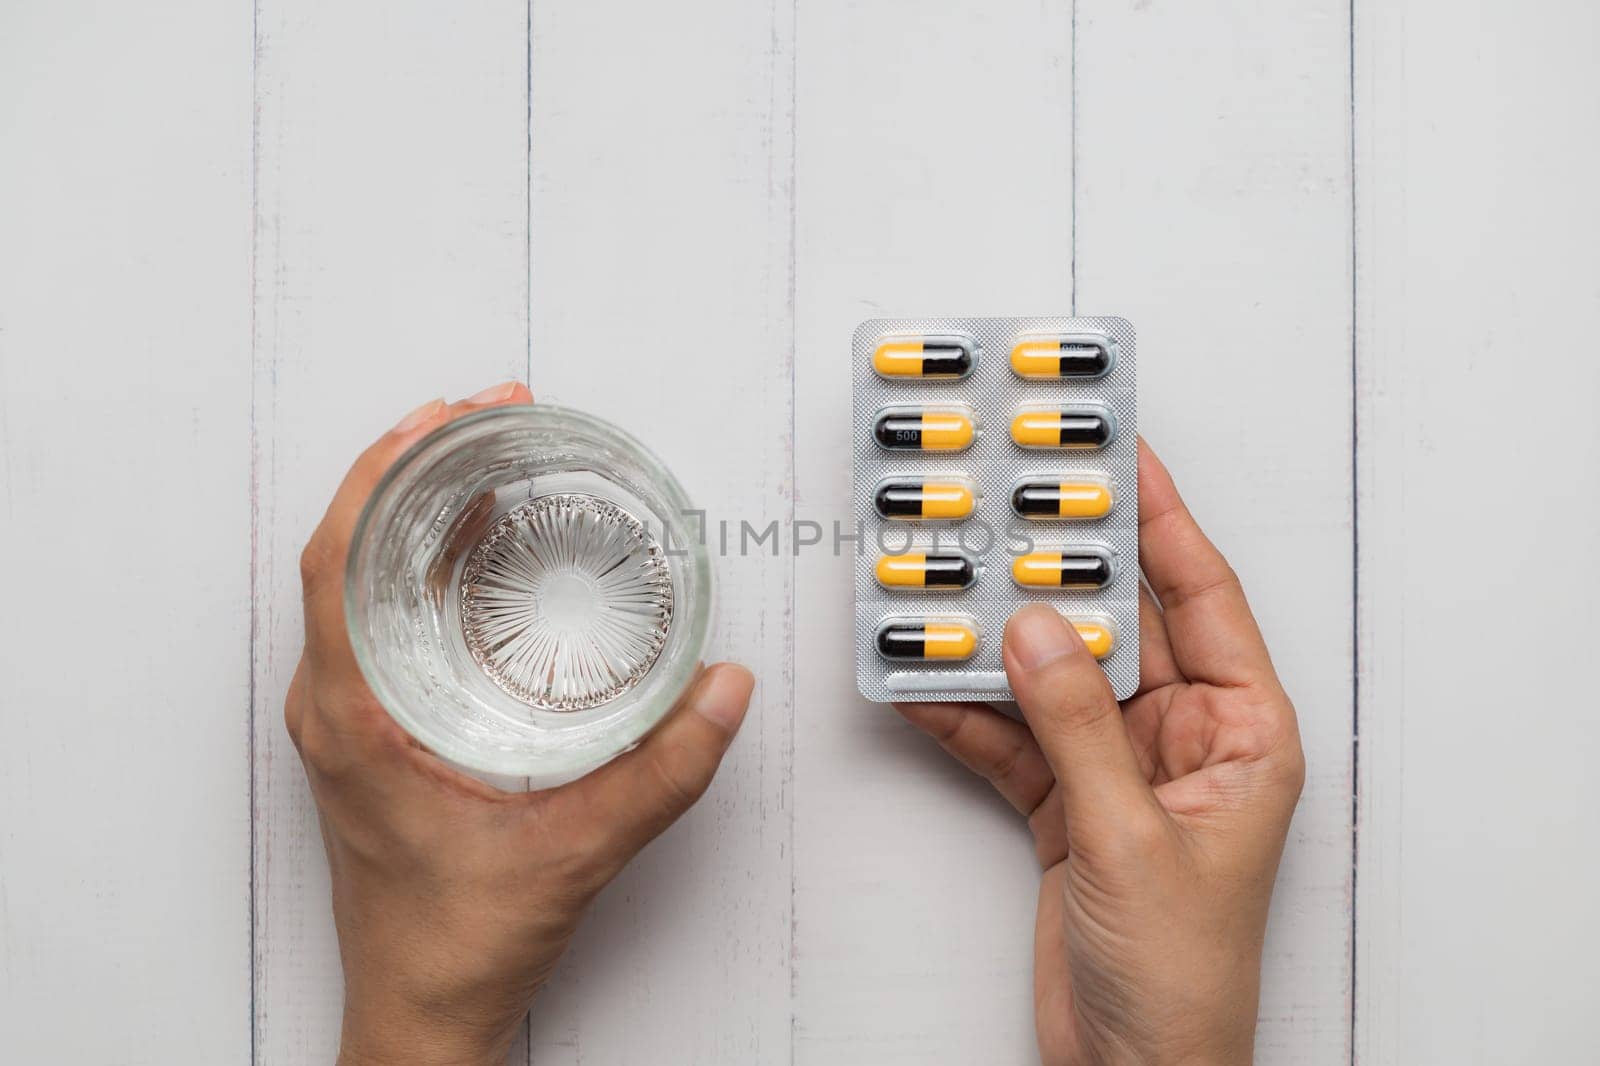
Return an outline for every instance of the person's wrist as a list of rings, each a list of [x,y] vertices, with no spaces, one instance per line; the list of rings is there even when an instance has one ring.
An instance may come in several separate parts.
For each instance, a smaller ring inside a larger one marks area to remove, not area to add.
[[[1254,1059],[1254,1026],[1247,1029],[1185,1034],[1169,1033],[1157,1038],[1157,1043],[1123,1043],[1116,1040],[1092,1053],[1089,1058],[1100,1066],[1252,1066]]]
[[[456,1045],[448,1039],[405,1041],[386,1037],[380,1040],[342,1038],[336,1066],[474,1066],[506,1066],[508,1049],[489,1051],[470,1045]]]
[[[1253,1066],[1253,1048],[1248,1047],[1242,1050],[1228,1048],[1194,1052],[1165,1052],[1152,1055],[1146,1054],[1129,1054],[1125,1056],[1112,1056],[1102,1061],[1102,1066]]]
[[[335,1066],[396,1066],[401,1063],[407,1066],[506,1066],[506,1054],[500,1054],[489,1057],[458,1057],[452,1056],[436,1057],[430,1054],[420,1054],[414,1049],[387,1050],[366,1048],[351,1048],[342,1045]]]
[[[337,1066],[488,1066],[504,1066],[515,1031],[515,1024],[503,1031],[490,1031],[449,1018],[425,1016],[412,1012],[346,1008]]]
[[[1184,1050],[1170,1049],[1150,1057],[1136,1057],[1129,1061],[1129,1066],[1253,1066],[1254,1035],[1253,1030],[1247,1034],[1216,1034],[1209,1038],[1193,1041]]]

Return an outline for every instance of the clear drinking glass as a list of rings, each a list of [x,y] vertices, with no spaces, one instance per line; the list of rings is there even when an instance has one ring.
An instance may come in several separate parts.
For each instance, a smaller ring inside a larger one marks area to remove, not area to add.
[[[636,744],[671,708],[693,676],[705,649],[713,594],[708,553],[686,494],[671,473],[637,440],[604,421],[573,410],[543,404],[488,409],[450,422],[415,445],[383,477],[357,522],[346,571],[346,621],[357,660],[377,698],[401,726],[439,756],[475,770],[524,777],[537,789],[575,779]]]

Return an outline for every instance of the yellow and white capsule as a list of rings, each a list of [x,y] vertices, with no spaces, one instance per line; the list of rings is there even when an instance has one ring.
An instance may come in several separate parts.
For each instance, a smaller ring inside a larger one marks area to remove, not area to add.
[[[979,638],[978,624],[968,616],[928,616],[889,619],[878,628],[875,644],[882,658],[899,661],[958,661],[970,658],[977,649]]]
[[[978,346],[974,338],[958,335],[944,336],[899,336],[882,338],[874,348],[873,367],[878,374],[886,378],[959,379],[971,373],[976,363]]]
[[[1110,371],[1116,360],[1115,341],[1108,334],[1089,331],[1068,333],[1032,334],[1020,338],[1010,351],[1011,367],[1019,377],[1031,379],[1079,378],[1086,379],[1102,377]]]
[[[912,590],[952,591],[968,588],[976,581],[978,573],[977,566],[971,558],[959,552],[938,554],[912,553],[881,556],[876,565],[875,572],[879,584],[890,590]]]
[[[914,405],[899,405],[882,408],[874,421],[874,438],[881,447],[891,450],[954,452],[963,450],[971,445],[976,435],[976,418],[971,408],[964,404],[934,406]]]
[[[924,478],[891,478],[879,483],[874,493],[874,505],[880,515],[886,519],[907,520],[935,520],[954,521],[967,518],[973,513],[977,499],[977,490],[971,479],[960,475],[943,475]]]
[[[1116,644],[1116,630],[1113,621],[1107,616],[1094,614],[1086,615],[1064,614],[1065,618],[1074,628],[1093,657],[1098,660],[1104,659],[1114,651]]]
[[[1108,549],[1097,545],[1076,545],[1062,550],[1036,551],[1014,557],[1012,564],[1013,579],[1017,585],[1030,588],[1059,588],[1084,590],[1101,589],[1110,584],[1115,574],[1114,557]]]
[[[1110,443],[1117,433],[1114,412],[1101,404],[1076,404],[1061,406],[1023,408],[1013,419],[1010,432],[1014,442],[1023,447],[1041,449],[1099,449]]]
[[[1102,475],[1074,474],[1055,477],[1028,478],[1017,483],[1012,492],[1013,509],[1018,516],[1032,520],[1050,520],[1057,519],[1090,520],[1102,518],[1110,511],[1114,502],[1110,481]]]

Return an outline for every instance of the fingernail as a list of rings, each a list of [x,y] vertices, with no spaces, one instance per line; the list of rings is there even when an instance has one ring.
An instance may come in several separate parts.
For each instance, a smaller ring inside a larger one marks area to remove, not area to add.
[[[485,389],[468,398],[466,402],[472,404],[485,404],[500,401],[509,398],[518,383],[514,381],[508,381]]]
[[[1036,604],[1025,608],[1014,615],[1007,625],[1004,638],[1006,646],[1021,668],[1034,671],[1083,647],[1082,643],[1058,612],[1046,606]]]
[[[754,683],[753,675],[743,667],[733,664],[721,664],[713,669],[692,701],[692,710],[730,734],[736,731],[745,715]]]
[[[394,428],[394,432],[401,433],[415,428],[425,422],[439,411],[445,402],[441,399],[434,399],[423,404],[404,417]]]

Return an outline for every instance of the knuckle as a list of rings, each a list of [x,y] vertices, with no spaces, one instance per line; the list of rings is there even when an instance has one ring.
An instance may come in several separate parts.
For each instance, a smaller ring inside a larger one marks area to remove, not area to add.
[[[1019,738],[1013,742],[990,762],[989,775],[991,780],[998,782],[1008,781],[1015,775],[1027,748],[1026,742]]]
[[[1273,761],[1277,777],[1287,794],[1297,800],[1303,792],[1307,773],[1307,764],[1302,746],[1297,741],[1285,746],[1277,755]]]
[[[297,736],[292,735],[303,762],[324,778],[334,780],[346,775],[355,761],[355,755],[341,735],[338,727],[326,720],[325,713],[313,702],[300,716]]]
[[[326,570],[331,552],[326,542],[326,537],[319,528],[310,538],[301,553],[299,561],[299,570],[303,589],[309,590],[315,586]]]
[[[286,730],[297,751],[300,747],[300,732],[307,702],[305,661],[303,657],[301,662],[297,667],[284,700],[283,709],[283,718]]]
[[[318,727],[312,714],[301,715],[299,728],[292,737],[304,763],[322,773],[330,775],[337,768],[326,730]]]
[[[1232,566],[1219,556],[1216,560],[1216,572],[1204,577],[1191,587],[1177,589],[1169,596],[1167,606],[1171,608],[1179,607],[1186,603],[1203,600],[1221,593],[1233,594],[1242,592],[1242,585],[1237,573]]]
[[[1266,732],[1263,760],[1269,771],[1272,781],[1297,798],[1303,789],[1307,770],[1305,754],[1296,725],[1296,712],[1287,696],[1279,691],[1269,702],[1265,716],[1270,725]]]
[[[931,735],[941,746],[948,747],[959,743],[963,732],[967,727],[968,719],[966,715],[956,715],[933,730]]]
[[[649,764],[656,781],[664,812],[671,818],[677,817],[699,800],[709,785],[709,778],[693,771],[693,759],[680,747],[674,745],[653,757]]]

